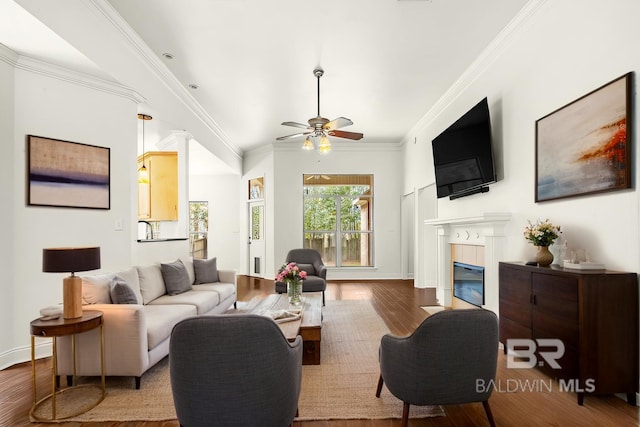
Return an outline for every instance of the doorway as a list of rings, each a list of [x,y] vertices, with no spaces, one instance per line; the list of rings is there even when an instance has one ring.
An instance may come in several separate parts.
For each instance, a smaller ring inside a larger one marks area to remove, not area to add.
[[[250,276],[264,278],[266,262],[265,264],[264,211],[264,200],[249,202],[249,218],[248,243],[249,247],[248,252],[248,270]]]

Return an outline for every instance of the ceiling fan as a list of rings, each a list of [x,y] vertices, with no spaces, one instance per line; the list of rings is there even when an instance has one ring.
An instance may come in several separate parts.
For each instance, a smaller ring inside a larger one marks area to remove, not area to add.
[[[350,119],[343,117],[342,116],[330,121],[320,115],[320,78],[325,72],[319,67],[312,72],[317,79],[317,116],[308,120],[308,125],[296,122],[283,122],[282,125],[295,127],[305,129],[306,131],[280,137],[275,139],[279,141],[300,136],[307,136],[302,148],[304,149],[311,150],[315,148],[315,143],[309,138],[314,137],[320,138],[317,149],[322,154],[330,152],[330,142],[326,135],[355,140],[359,140],[363,137],[362,133],[351,132],[338,130],[340,128],[354,124]]]

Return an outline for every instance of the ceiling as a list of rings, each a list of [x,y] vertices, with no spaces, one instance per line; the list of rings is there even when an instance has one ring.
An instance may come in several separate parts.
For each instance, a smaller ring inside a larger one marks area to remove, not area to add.
[[[135,79],[126,79],[107,59],[101,43],[83,44],[68,25],[62,27],[59,14],[72,15],[79,9],[94,5],[111,10],[116,18],[102,19],[106,28],[115,21],[141,40],[175,78],[186,94],[211,118],[228,147],[239,154],[275,142],[276,137],[296,133],[296,129],[280,125],[284,121],[305,122],[317,113],[315,66],[321,66],[325,72],[321,80],[321,115],[329,119],[341,116],[350,118],[355,124],[342,130],[364,133],[364,138],[357,144],[400,143],[414,126],[524,7],[528,0],[348,0],[206,0],[68,0],[47,11],[47,7],[35,0],[0,0],[0,43],[19,54],[91,74],[129,86],[136,85]],[[72,25],[99,40],[102,25],[83,26],[77,18]],[[132,88],[148,99],[150,89],[142,85]],[[125,56],[133,53],[120,50],[122,69],[131,62]],[[282,144],[302,144],[302,136]],[[173,59],[162,57],[169,52]]]

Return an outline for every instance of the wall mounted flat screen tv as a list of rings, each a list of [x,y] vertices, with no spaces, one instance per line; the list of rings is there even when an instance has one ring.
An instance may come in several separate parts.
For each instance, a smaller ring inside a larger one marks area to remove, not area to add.
[[[432,140],[433,155],[437,193],[437,197],[440,198],[448,196],[452,199],[490,190],[487,185],[496,181],[496,175],[493,158],[490,116],[486,97],[476,105],[440,134]]]

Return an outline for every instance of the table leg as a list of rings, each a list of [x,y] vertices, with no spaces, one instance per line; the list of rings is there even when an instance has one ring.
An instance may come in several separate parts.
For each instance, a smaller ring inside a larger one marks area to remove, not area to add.
[[[34,407],[37,402],[36,383],[36,378],[35,355],[35,338],[32,334],[31,339],[31,352],[32,374],[32,379],[33,399],[33,403]]]
[[[103,398],[104,398],[106,391],[105,379],[104,360],[104,338],[103,323],[101,323],[100,326],[100,336],[101,366],[101,374],[102,394]]]
[[[76,370],[76,349],[75,334],[71,334],[71,346],[72,360],[73,368],[72,366],[73,372],[73,379],[72,383],[77,385]]]
[[[57,365],[57,340],[55,336],[52,339],[52,364],[53,362],[52,371],[52,419],[55,420],[56,418],[56,387]]]

